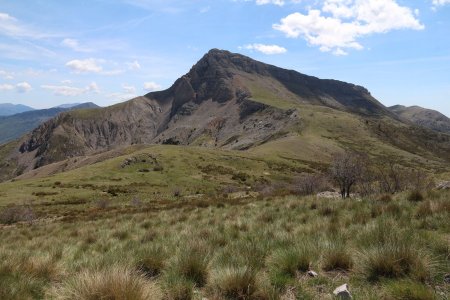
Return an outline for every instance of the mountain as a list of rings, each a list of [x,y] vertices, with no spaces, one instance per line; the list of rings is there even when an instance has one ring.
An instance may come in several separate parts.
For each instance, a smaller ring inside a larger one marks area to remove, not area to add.
[[[92,103],[85,103],[74,107],[68,108],[54,108],[38,110],[34,110],[16,114],[8,116],[0,116],[0,144],[16,139],[27,133],[37,127],[44,122],[51,118],[55,117],[56,115],[69,109],[75,109],[92,108],[99,107]]]
[[[259,62],[239,54],[213,49],[201,58],[188,73],[180,78],[167,90],[149,93],[123,103],[104,108],[67,111],[47,121],[19,140],[0,147],[0,173],[6,179],[52,163],[64,161],[65,168],[69,168],[73,157],[86,157],[138,144],[142,145],[157,144],[198,146],[228,150],[244,150],[257,156],[295,159],[310,169],[322,166],[338,150],[346,148],[365,152],[374,157],[396,157],[397,161],[407,164],[426,164],[431,168],[447,168],[450,162],[450,136],[407,124],[379,102],[363,87],[335,80],[321,79]]]
[[[0,103],[0,116],[7,116],[28,111],[30,111],[34,110],[34,108],[24,105],[20,104],[2,103]]]
[[[83,103],[69,103],[65,104],[62,104],[55,107],[62,108],[70,108],[78,106],[82,104]]]
[[[417,125],[425,127],[433,130],[450,134],[450,120],[448,117],[437,111],[420,107],[421,106],[414,106],[408,107],[400,105],[396,105],[388,108],[389,110],[400,116],[400,117],[413,123]]]

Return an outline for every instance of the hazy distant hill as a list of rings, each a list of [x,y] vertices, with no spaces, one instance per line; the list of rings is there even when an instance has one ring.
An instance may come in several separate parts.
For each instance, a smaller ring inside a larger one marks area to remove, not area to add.
[[[81,103],[65,103],[67,104],[62,104],[55,107],[62,108],[68,108],[75,107],[83,104]]]
[[[24,105],[20,104],[2,103],[0,103],[0,116],[7,116],[16,114],[28,111],[34,110],[34,108]]]
[[[57,107],[48,109],[34,110],[24,112],[8,116],[0,116],[0,144],[13,140],[18,138],[37,127],[42,123],[62,112],[72,109],[93,108],[99,107],[93,103],[85,103],[74,107],[68,108],[61,108]]]
[[[403,118],[417,125],[425,127],[433,130],[450,134],[450,120],[448,117],[437,111],[416,106],[407,107],[400,105],[396,105],[388,108],[398,115]]]

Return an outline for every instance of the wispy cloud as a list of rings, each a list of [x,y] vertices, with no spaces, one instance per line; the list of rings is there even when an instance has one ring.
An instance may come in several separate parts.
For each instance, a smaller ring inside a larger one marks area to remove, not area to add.
[[[0,84],[0,91],[15,91],[19,93],[24,93],[28,92],[32,90],[32,86],[27,82],[20,82],[15,85],[11,84]]]
[[[52,38],[57,37],[62,35],[55,33],[50,33],[42,31],[37,30],[28,25],[21,22],[17,19],[7,13],[0,12],[0,35],[3,35],[11,37],[20,38],[27,38],[36,40],[37,39],[48,38]]]
[[[90,59],[78,60],[79,59],[72,60],[66,63],[66,66],[76,73],[99,73],[103,71],[103,67],[101,66],[102,60],[92,59],[94,58],[88,58]]]
[[[87,93],[98,93],[100,89],[99,88],[98,86],[94,81],[87,86],[83,88],[70,86],[68,85],[41,85],[41,88],[52,91],[54,95],[61,96],[78,96]]]
[[[145,82],[143,86],[143,89],[146,91],[150,92],[160,90],[162,88],[161,85],[158,84],[154,82]]]
[[[93,52],[93,49],[85,47],[80,45],[79,41],[75,39],[65,38],[61,43],[62,46],[72,49],[73,51],[80,52]]]

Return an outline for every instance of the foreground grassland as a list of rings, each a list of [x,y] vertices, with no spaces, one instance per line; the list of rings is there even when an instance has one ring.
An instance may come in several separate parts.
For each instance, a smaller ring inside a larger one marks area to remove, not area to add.
[[[332,299],[332,290],[347,282],[354,299],[448,299],[450,292],[448,277],[450,270],[450,191],[431,191],[420,201],[407,201],[407,194],[370,199],[327,199],[312,197],[281,196],[235,199],[205,196],[194,198],[153,199],[125,197],[109,202],[90,201],[74,202],[41,201],[29,205],[40,218],[30,223],[24,222],[0,226],[0,299],[292,299]],[[318,273],[317,277],[310,277],[305,273],[311,269]]]

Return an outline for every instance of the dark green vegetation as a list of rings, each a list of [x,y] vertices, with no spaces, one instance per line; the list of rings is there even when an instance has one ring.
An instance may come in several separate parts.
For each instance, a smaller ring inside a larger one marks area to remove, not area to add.
[[[57,107],[48,109],[36,110],[32,110],[28,109],[23,112],[1,116],[0,117],[0,144],[13,140],[17,139],[37,127],[44,122],[54,117],[60,113],[68,110],[73,109],[93,108],[98,107],[92,103],[85,103],[73,107],[67,108]]]

